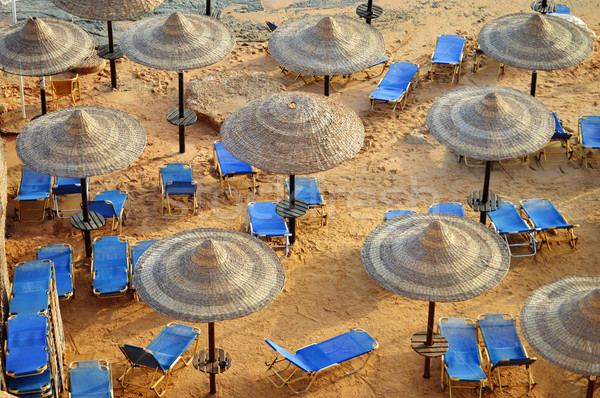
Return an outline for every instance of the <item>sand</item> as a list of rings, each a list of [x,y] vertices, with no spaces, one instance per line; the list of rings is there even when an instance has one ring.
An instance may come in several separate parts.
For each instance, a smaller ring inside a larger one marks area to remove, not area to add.
[[[408,144],[404,138],[415,129],[422,130],[428,110],[437,97],[458,87],[477,85],[501,85],[529,92],[531,72],[509,67],[503,77],[473,75],[472,68],[477,34],[486,21],[511,12],[529,12],[529,1],[491,4],[486,0],[437,2],[410,0],[399,4],[391,0],[380,2],[384,9],[395,9],[395,15],[411,15],[383,32],[393,59],[421,64],[421,78],[405,109],[392,114],[370,114],[368,96],[378,83],[376,79],[359,81],[330,95],[358,112],[366,128],[365,144],[355,158],[329,171],[316,174],[329,210],[329,224],[323,228],[310,215],[299,221],[297,242],[283,261],[287,278],[283,292],[263,310],[247,317],[216,323],[217,346],[226,349],[234,359],[230,370],[216,378],[219,396],[241,397],[290,396],[289,390],[278,390],[264,377],[265,363],[274,353],[263,341],[266,337],[292,350],[342,333],[353,327],[365,328],[381,345],[362,372],[346,377],[341,369],[331,369],[318,378],[307,397],[447,397],[440,389],[440,359],[432,360],[432,379],[423,379],[423,359],[409,347],[412,334],[426,329],[427,303],[398,296],[380,287],[367,275],[361,263],[360,250],[365,236],[381,222],[386,209],[410,209],[424,213],[431,203],[458,201],[465,204],[469,194],[482,188],[483,169],[467,167],[425,131],[425,144]],[[244,230],[244,208],[248,201],[276,201],[283,198],[283,176],[260,172],[258,195],[239,191],[233,199],[228,199],[219,184],[212,161],[211,145],[219,132],[200,122],[187,127],[186,153],[178,154],[177,129],[166,121],[165,113],[177,104],[177,73],[146,68],[123,58],[118,64],[120,90],[109,92],[109,67],[100,73],[81,76],[82,98],[79,104],[111,106],[125,111],[142,121],[149,141],[142,155],[130,167],[90,179],[90,192],[117,189],[129,191],[132,206],[122,232],[132,241],[165,237],[182,230],[204,227]],[[492,172],[491,189],[509,201],[541,197],[550,198],[569,221],[580,226],[574,230],[580,239],[576,250],[557,253],[544,249],[535,257],[513,258],[507,275],[494,289],[465,302],[437,304],[436,316],[476,317],[485,312],[508,312],[518,319],[523,303],[533,290],[562,276],[599,273],[600,201],[597,171],[581,168],[577,156],[569,163],[530,162],[519,166],[496,166]],[[139,394],[123,390],[115,379],[123,372],[126,362],[117,345],[124,343],[145,346],[172,320],[135,301],[130,294],[120,298],[100,299],[91,294],[90,260],[84,258],[83,237],[64,218],[35,223],[13,222],[12,215],[20,174],[20,162],[15,152],[15,136],[5,136],[9,183],[6,254],[10,270],[17,262],[35,259],[35,248],[41,244],[70,243],[75,256],[75,298],[60,303],[67,340],[66,361],[107,359],[112,365],[115,396],[134,397]],[[576,131],[580,115],[600,115],[600,57],[597,51],[579,66],[538,74],[537,98],[558,114],[567,128]],[[200,212],[198,216],[161,218],[158,167],[165,162],[191,162],[199,188]],[[228,58],[205,69],[186,72],[186,80],[207,72],[266,71],[292,89],[321,94],[322,86],[281,81],[276,62],[265,54],[260,43],[238,43]],[[437,34],[462,34],[467,38],[466,59],[459,85],[429,80],[425,73]],[[537,397],[584,396],[587,381],[544,360],[523,341],[530,354],[539,358],[531,367],[538,384],[534,391]],[[208,394],[208,377],[190,366],[174,374],[167,397],[200,397]],[[572,12],[583,19],[592,30],[600,31],[600,12],[594,1],[569,2]],[[8,76],[4,84],[3,98],[10,110],[19,108],[18,81]],[[281,9],[248,17],[281,23],[307,9]],[[39,105],[35,78],[27,78],[26,103]],[[207,344],[206,325],[200,325],[203,345]],[[477,221],[480,215],[467,208],[467,217]],[[471,392],[460,391],[455,396],[470,396]],[[486,389],[485,396],[501,395]],[[352,6],[341,10],[352,16]]]

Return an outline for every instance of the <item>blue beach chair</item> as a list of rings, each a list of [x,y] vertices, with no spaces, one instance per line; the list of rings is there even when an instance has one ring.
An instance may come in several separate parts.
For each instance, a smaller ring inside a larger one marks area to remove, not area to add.
[[[557,6],[557,10],[554,12],[548,14],[567,14],[565,15],[571,14],[570,11],[569,7],[562,4],[556,4]]]
[[[52,245],[45,245],[37,247],[37,259],[42,260],[46,259],[52,261],[54,269],[57,293],[60,298],[70,299],[74,293],[73,267],[72,252],[72,247],[68,244],[54,244]]]
[[[53,275],[53,268],[51,260],[39,260],[20,263],[15,266],[9,309],[9,315],[40,314],[47,314],[50,307]]]
[[[390,113],[394,112],[398,104],[402,110],[406,104],[409,91],[418,83],[419,75],[419,66],[415,64],[406,62],[395,62],[389,68],[386,74],[381,80],[375,90],[370,94],[371,108],[373,112],[384,113],[376,109],[375,105],[378,100],[393,105]]]
[[[70,363],[68,368],[69,374],[69,382],[70,398],[113,398],[113,392],[111,370],[111,365],[105,360],[90,360],[86,361],[75,361]]]
[[[54,215],[59,218],[68,218],[75,213],[81,211],[81,180],[77,178],[56,177],[55,182],[52,188],[52,203]]]
[[[40,375],[48,369],[49,365],[49,348],[48,331],[49,327],[47,314],[33,314],[10,316],[6,324],[7,329],[6,350],[6,367],[5,371],[8,376],[14,378],[29,376]]]
[[[600,157],[592,156],[596,149],[600,149],[600,116],[584,116],[579,119],[578,127],[579,143],[581,150],[581,161],[582,165],[589,169],[593,167],[595,162],[600,161]]]
[[[162,193],[162,214],[164,215],[166,209],[171,216],[173,210],[191,210],[193,214],[197,214],[198,207],[197,202],[197,183],[193,180],[192,169],[191,165],[182,163],[168,163],[163,165],[159,169],[159,174]],[[171,196],[183,197],[189,197],[193,204],[183,207],[175,207],[171,203]]]
[[[571,249],[575,248],[578,238],[574,235],[573,230],[577,225],[568,223],[566,219],[558,211],[551,200],[538,198],[536,199],[528,199],[520,201],[521,208],[535,229],[537,229],[543,243],[550,249],[552,244],[558,244],[568,242]],[[549,235],[549,231],[557,232],[564,229],[567,237],[556,234]]]
[[[130,276],[130,269],[128,243],[128,239],[124,236],[107,236],[95,238],[92,247],[92,261],[91,265],[92,279],[92,289],[94,294],[100,297],[114,297],[124,295],[128,288]]]
[[[88,210],[101,214],[106,219],[111,219],[111,231],[117,231],[117,234],[121,234],[122,230],[122,225],[127,214],[128,204],[128,193],[125,191],[111,190],[97,193],[94,200],[88,202]]]
[[[252,186],[246,187],[254,193],[256,193],[256,172],[253,167],[237,159],[230,154],[218,140],[213,145],[214,162],[222,187],[227,189],[228,196],[232,195],[232,188],[230,184],[230,179],[236,176],[249,176],[252,181]]]
[[[464,204],[457,202],[450,202],[448,203],[434,204],[428,207],[428,213],[441,213],[452,214],[460,216],[465,217],[465,213]]]
[[[385,213],[385,221],[386,221],[393,218],[409,214],[413,214],[417,212],[410,210],[387,210]]]
[[[272,202],[251,202],[247,205],[246,214],[246,230],[253,236],[265,238],[273,248],[285,248],[285,255],[281,257],[287,257],[289,252],[289,238],[291,234],[289,231],[288,226],[284,219],[276,213],[276,203]],[[277,239],[284,242],[274,242]]]
[[[470,388],[479,389],[479,397],[481,398],[487,376],[482,368],[482,362],[477,337],[475,321],[467,318],[454,318],[444,317],[439,319],[439,328],[440,332],[448,341],[449,349],[442,357],[442,389],[448,386],[450,395],[452,395],[452,388]],[[469,383],[469,385],[457,385],[456,382]]]
[[[198,339],[200,332],[198,328],[172,322],[168,324],[152,342],[145,348],[124,344],[120,345],[120,349],[126,358],[128,363],[122,376],[117,379],[125,389],[148,389],[153,391],[160,397],[166,392],[171,374],[174,370],[176,364],[181,361],[185,367],[190,364],[198,349]],[[143,384],[139,381],[134,381],[134,368],[141,368],[152,373],[151,379]],[[185,360],[183,356],[188,349],[195,341],[195,346],[189,360]]]
[[[315,209],[321,220],[321,225],[327,225],[327,217],[326,204],[323,200],[319,187],[317,179],[308,177],[295,177],[295,198],[301,199],[307,202],[309,209]],[[289,199],[289,192],[290,188],[289,184],[289,180],[285,180],[285,185],[286,193]]]
[[[535,385],[530,368],[531,364],[536,361],[536,358],[530,358],[522,344],[518,334],[515,322],[512,316],[506,313],[496,313],[492,314],[482,314],[478,316],[477,325],[479,332],[484,344],[484,360],[486,368],[489,370],[489,378],[492,390],[494,389],[494,385],[499,386],[502,394],[507,393],[503,388],[510,387],[527,387],[525,394],[529,393]],[[509,366],[524,366],[527,377],[527,384],[506,384],[502,379],[500,368]]]
[[[459,81],[464,53],[464,48],[466,39],[462,36],[458,35],[442,35],[437,37],[436,46],[431,58],[428,76],[432,81],[435,74],[451,76],[451,82]],[[440,72],[435,70],[435,65],[446,65],[450,66],[451,70],[450,72]]]
[[[554,163],[558,162],[567,161],[571,158],[573,151],[569,143],[569,139],[573,136],[565,131],[562,126],[562,121],[557,117],[556,113],[552,112],[555,122],[555,131],[550,141],[546,146],[542,148],[538,154],[538,160],[541,160],[542,155],[545,161]],[[555,157],[550,155],[560,155],[560,157]]]
[[[53,376],[50,367],[47,367],[42,373],[30,376],[14,377],[8,377],[8,392],[21,397],[46,397],[53,396],[53,390],[52,386],[53,380]]]
[[[297,394],[308,390],[316,378],[322,371],[360,356],[367,354],[361,366],[345,373],[349,375],[358,372],[365,366],[374,350],[378,348],[378,342],[362,329],[351,329],[350,331],[319,343],[313,343],[298,350],[293,355],[268,339],[264,340],[270,347],[278,353],[272,361],[266,363],[267,367],[266,374],[267,378],[278,388],[286,386]],[[307,383],[304,389],[298,390],[296,384],[304,379]],[[274,366],[284,361],[287,363],[281,368]],[[299,375],[295,376],[298,371]]]
[[[135,267],[139,259],[144,252],[158,240],[153,239],[151,240],[147,240],[135,242],[131,246],[131,263],[132,267],[131,272],[131,281],[130,285],[131,289],[134,293],[134,296],[139,303],[140,299],[135,291],[135,287],[133,283],[133,276],[135,271]]]
[[[536,229],[531,227],[520,215],[516,206],[511,202],[507,201],[503,201],[502,206],[494,211],[487,213],[491,223],[492,228],[504,238],[510,249],[512,257],[519,257],[534,256],[537,251],[537,246],[538,242],[535,238]],[[531,252],[523,254],[515,254],[512,247],[523,247],[528,246]],[[519,242],[509,243],[509,236],[521,238],[525,238],[526,242]]]
[[[23,164],[21,179],[17,194],[15,198],[15,215],[17,220],[26,222],[43,221],[45,217],[46,210],[50,210],[50,205],[53,176],[46,175],[33,170],[27,166]],[[24,213],[42,213],[38,218],[24,220]]]

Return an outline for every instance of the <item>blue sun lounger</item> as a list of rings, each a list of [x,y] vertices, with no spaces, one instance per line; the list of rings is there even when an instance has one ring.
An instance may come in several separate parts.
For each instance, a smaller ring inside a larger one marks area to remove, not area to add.
[[[522,344],[518,334],[515,322],[510,314],[502,313],[496,313],[492,314],[483,314],[478,316],[477,325],[485,346],[484,351],[484,359],[489,364],[489,368],[491,373],[490,382],[493,391],[495,385],[500,387],[501,394],[507,393],[502,388],[511,387],[527,387],[527,394],[531,391],[535,385],[530,369],[530,365],[537,360],[534,358],[530,358]],[[525,370],[527,375],[527,384],[518,384],[512,385],[503,383],[500,369],[506,366],[525,366]]]
[[[251,177],[252,185],[248,187],[253,193],[256,193],[256,172],[253,167],[233,157],[224,147],[221,143],[217,141],[213,144],[214,150],[214,162],[222,187],[227,189],[228,196],[232,196],[232,188],[229,180],[236,176],[242,176],[246,175]]]
[[[439,320],[439,328],[440,332],[448,341],[448,350],[442,357],[442,389],[448,386],[450,395],[452,395],[452,388],[470,388],[479,389],[479,397],[481,398],[482,393],[487,376],[482,368],[481,356],[478,344],[475,321],[465,318],[454,318],[444,317]],[[468,383],[471,385],[456,385],[456,382]]]
[[[442,35],[437,38],[436,46],[431,58],[429,72],[428,74],[430,79],[433,79],[434,75],[438,74],[451,76],[452,78],[451,82],[459,81],[464,54],[465,38],[459,35]],[[441,72],[435,71],[435,65],[449,65],[451,68],[451,72]]]
[[[578,239],[574,234],[572,229],[579,225],[573,224],[569,224],[565,218],[558,211],[551,200],[538,198],[536,199],[526,199],[520,201],[521,208],[535,229],[537,229],[543,243],[550,249],[553,244],[568,242],[571,249],[575,248]],[[552,236],[547,232],[551,230],[566,230],[566,237],[557,235]]]
[[[69,374],[69,382],[70,398],[113,398],[113,392],[111,372],[111,367],[107,360],[89,360],[85,361],[75,361],[70,363],[68,368]]]
[[[545,161],[557,163],[558,162],[567,161],[571,158],[573,151],[569,143],[569,139],[573,136],[565,131],[562,126],[562,122],[554,112],[552,112],[555,122],[555,131],[548,144],[539,151],[538,158],[540,161],[543,155]],[[560,159],[555,157],[549,158],[549,155],[560,155]],[[558,143],[558,148],[556,145]]]
[[[37,248],[37,259],[42,260],[46,259],[52,261],[54,267],[57,293],[59,297],[68,299],[72,297],[74,293],[73,266],[72,255],[72,247],[67,244],[54,244],[52,245],[44,245]]]
[[[492,228],[502,236],[505,240],[510,249],[512,257],[519,257],[534,256],[537,251],[537,246],[538,242],[535,238],[535,233],[539,230],[530,226],[520,215],[516,206],[512,203],[508,201],[503,201],[501,207],[487,214],[490,219]],[[531,252],[523,254],[513,254],[513,247],[523,247],[528,246]],[[523,237],[528,241],[524,242],[509,243],[509,236]]]
[[[120,345],[120,349],[126,358],[128,363],[122,376],[117,379],[124,388],[135,389],[148,389],[153,391],[160,397],[165,393],[169,383],[170,376],[179,360],[185,366],[189,365],[198,349],[198,339],[200,332],[198,328],[172,322],[168,324],[152,342],[145,348],[124,344]],[[142,368],[153,373],[152,379],[144,384],[134,381],[134,368]],[[183,355],[195,341],[194,351],[189,360],[184,360]],[[164,379],[164,387],[159,386]]]
[[[591,156],[594,151],[600,148],[600,116],[584,116],[579,119],[578,127],[579,143],[581,150],[581,164],[587,168],[592,168],[594,162],[600,161],[600,157],[595,156]]]
[[[266,371],[267,378],[278,388],[286,386],[297,394],[308,390],[320,372],[324,370],[343,363],[357,357],[368,354],[361,366],[346,373],[348,375],[355,373],[362,369],[366,364],[374,350],[378,348],[378,342],[362,329],[351,329],[350,331],[319,343],[313,343],[298,350],[293,355],[267,338],[266,342],[277,354],[273,360],[266,363],[268,367]],[[298,390],[295,384],[305,379],[308,383],[304,389]],[[276,369],[274,366],[284,361],[288,362],[283,367]],[[299,370],[299,375],[294,377]]]
[[[246,229],[251,235],[264,238],[272,242],[274,238],[281,238],[283,243],[270,242],[270,246],[276,248],[285,248],[285,253],[283,257],[287,257],[289,250],[289,238],[291,234],[289,231],[288,226],[284,219],[276,213],[276,202],[251,202],[247,205],[246,214]]]
[[[47,314],[33,314],[10,316],[6,324],[7,329],[6,350],[6,367],[5,371],[8,376],[15,378],[42,374],[49,366],[48,321]]]
[[[147,240],[135,242],[131,246],[131,263],[132,267],[131,272],[131,281],[130,285],[131,289],[134,293],[134,296],[139,303],[140,301],[139,297],[135,291],[135,287],[133,283],[133,276],[135,271],[135,267],[139,259],[144,252],[158,240],[152,238],[151,240]]]
[[[53,275],[52,264],[50,260],[37,260],[20,263],[15,266],[9,310],[9,315],[17,315],[42,313],[46,314],[50,306],[52,283]]]
[[[385,221],[396,217],[405,215],[409,214],[413,214],[417,212],[410,210],[387,210],[385,213]]]
[[[159,169],[159,174],[162,193],[161,197],[162,203],[162,214],[164,215],[166,209],[171,215],[173,210],[192,210],[192,214],[196,214],[198,209],[197,200],[197,183],[193,179],[192,169],[191,165],[182,163],[168,163],[163,165]],[[173,196],[186,196],[191,198],[192,202],[191,206],[179,208],[172,206],[170,199]]]
[[[110,190],[97,193],[94,200],[88,202],[89,211],[93,211],[99,213],[106,219],[112,219],[111,231],[117,231],[118,234],[121,234],[123,221],[127,214],[128,194],[126,191]]]
[[[371,108],[373,112],[384,113],[375,108],[376,101],[381,101],[393,105],[390,113],[394,112],[398,104],[402,110],[406,104],[409,90],[418,83],[418,78],[419,66],[413,63],[401,62],[394,62],[389,68],[386,74],[381,80],[375,90],[370,94]]]
[[[55,182],[52,188],[52,199],[54,215],[59,218],[68,218],[73,214],[81,211],[81,179],[77,178],[56,177]]]
[[[10,394],[14,394],[20,397],[46,397],[53,396],[52,382],[53,382],[51,369],[48,367],[41,373],[36,375],[17,377],[8,377],[8,391]]]
[[[459,202],[451,202],[445,203],[430,205],[428,209],[428,213],[441,213],[452,214],[460,216],[465,217],[465,212],[464,205]]]
[[[15,215],[17,220],[21,221],[25,212],[32,213],[36,213],[41,212],[41,217],[31,220],[22,220],[28,222],[39,221],[43,221],[45,217],[46,211],[50,209],[50,205],[52,185],[53,176],[46,175],[33,170],[27,166],[23,164],[21,180],[15,201]]]
[[[308,177],[295,177],[295,198],[305,200],[309,206],[309,209],[316,209],[321,219],[321,225],[327,225],[327,219],[326,204],[323,200],[319,187],[317,179]],[[289,199],[289,190],[290,192],[289,180],[285,180],[285,185],[286,193]]]
[[[94,294],[100,297],[114,297],[123,295],[127,291],[129,282],[130,271],[128,243],[128,239],[124,236],[107,236],[95,238],[92,247],[92,262],[91,266],[92,278],[92,289]]]
[[[558,9],[554,12],[548,14],[571,14],[570,11],[569,7],[562,4],[556,4],[557,8]]]

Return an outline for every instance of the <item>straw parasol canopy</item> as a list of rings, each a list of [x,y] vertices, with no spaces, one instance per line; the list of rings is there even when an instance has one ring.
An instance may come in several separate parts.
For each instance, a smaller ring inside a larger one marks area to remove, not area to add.
[[[391,219],[381,224],[371,231],[362,245],[361,254],[363,265],[368,274],[381,286],[405,297],[433,302],[437,301],[446,302],[462,301],[478,296],[498,284],[508,272],[510,256],[508,246],[500,236],[482,224],[455,215],[439,213],[411,214]]]
[[[361,149],[364,139],[364,126],[354,111],[344,105],[325,98],[297,92],[289,92],[251,101],[233,112],[223,123],[220,130],[221,143],[236,158],[263,170],[283,174],[308,174],[330,169],[351,158]]]
[[[350,74],[364,69],[374,64],[385,52],[385,42],[381,33],[375,28],[359,20],[342,15],[330,16],[325,17],[312,15],[280,25],[270,36],[268,46],[270,54],[280,64],[299,74],[326,76],[341,74]]]
[[[573,373],[591,376],[600,376],[600,276],[568,276],[559,279],[534,291],[529,297],[522,308],[520,322],[523,333],[525,338],[537,352],[550,362]]]
[[[164,0],[51,0],[56,6],[72,14],[86,19],[97,20],[115,21],[134,20],[153,10],[161,4]]]
[[[158,15],[140,20],[126,30],[121,37],[120,44],[125,55],[134,62],[154,68],[169,70],[186,70],[200,68],[218,62],[229,54],[235,45],[235,37],[231,30],[221,22],[211,17],[195,14],[174,12],[176,13]]]
[[[123,111],[101,106],[77,106],[55,111],[33,120],[26,126],[17,137],[16,150],[20,159],[31,168],[42,173],[61,177],[84,178],[91,176],[106,174],[124,167],[139,157],[146,145],[146,135],[140,122]]]
[[[512,66],[529,70],[552,70],[565,68],[581,63],[592,53],[594,46],[593,39],[582,28],[571,22],[556,16],[527,13],[518,13],[503,16],[492,21],[483,26],[478,36],[479,45],[485,53],[500,62]]]
[[[46,76],[58,74],[66,71],[83,63],[94,53],[94,45],[91,37],[81,28],[69,22],[55,18],[39,18],[33,17],[26,20],[0,28],[0,70],[13,74],[17,74],[25,76]]]
[[[536,98],[511,88],[491,86],[462,87],[438,98],[428,112],[426,123],[433,136],[441,143],[457,154],[487,161],[493,161],[525,156],[538,150],[548,143],[554,133],[555,123],[551,112]]]
[[[181,232],[160,240],[151,246],[140,258],[136,266],[133,280],[139,295],[147,304],[158,312],[178,320],[206,323],[238,318],[260,310],[273,300],[283,289],[285,276],[283,267],[278,257],[270,247],[258,239],[242,232],[210,228],[202,228]]]

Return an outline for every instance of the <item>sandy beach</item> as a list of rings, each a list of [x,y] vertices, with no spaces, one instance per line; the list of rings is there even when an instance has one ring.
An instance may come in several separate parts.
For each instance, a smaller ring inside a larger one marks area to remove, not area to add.
[[[216,323],[217,346],[229,351],[233,359],[230,370],[217,377],[218,395],[224,397],[276,397],[293,395],[288,389],[277,390],[264,376],[266,362],[275,354],[264,342],[265,337],[292,351],[358,327],[364,329],[380,343],[365,369],[348,377],[337,367],[319,376],[306,397],[447,397],[440,387],[441,360],[433,359],[431,379],[423,379],[423,359],[410,348],[411,335],[426,328],[428,303],[401,297],[379,286],[362,268],[360,249],[367,234],[383,220],[387,209],[408,209],[423,213],[433,203],[463,202],[469,219],[479,220],[479,214],[469,209],[465,199],[474,191],[482,189],[484,169],[459,163],[456,156],[434,139],[424,127],[428,110],[438,97],[459,87],[494,84],[529,92],[531,72],[507,66],[504,76],[484,76],[472,73],[478,33],[485,23],[508,13],[530,12],[529,1],[502,2],[449,0],[443,2],[428,0],[375,0],[384,10],[384,15],[372,25],[382,30],[392,60],[419,63],[421,76],[404,109],[391,114],[371,114],[368,95],[377,87],[378,78],[362,79],[331,93],[330,97],[352,108],[365,124],[366,136],[362,150],[352,159],[331,170],[311,175],[317,178],[328,207],[329,221],[323,228],[310,214],[298,221],[298,239],[282,262],[286,273],[285,289],[269,306],[247,317]],[[178,153],[177,129],[164,118],[168,110],[177,106],[177,73],[149,68],[123,58],[117,62],[120,89],[111,91],[109,66],[99,73],[81,75],[82,105],[103,105],[125,111],[143,123],[148,143],[141,156],[127,168],[106,175],[90,178],[90,193],[116,189],[129,192],[130,210],[122,231],[130,242],[167,237],[179,231],[208,227],[244,231],[246,203],[253,201],[277,201],[284,198],[284,176],[260,171],[258,194],[235,190],[234,198],[228,198],[219,183],[212,156],[212,143],[220,138],[218,130],[200,121],[186,128],[186,153]],[[462,302],[437,304],[436,319],[444,316],[476,318],[481,313],[506,312],[518,319],[523,304],[532,291],[562,276],[599,274],[600,192],[598,172],[580,166],[580,151],[574,139],[575,153],[570,162],[549,163],[532,156],[527,164],[515,166],[493,165],[490,189],[513,203],[532,198],[550,198],[568,221],[579,226],[574,230],[579,239],[576,249],[558,253],[544,248],[534,257],[512,258],[508,274],[495,288],[475,298]],[[10,274],[16,263],[35,259],[37,246],[64,242],[73,246],[75,266],[75,298],[59,302],[67,341],[66,362],[101,358],[111,362],[115,397],[153,396],[122,389],[116,379],[124,372],[126,361],[117,345],[124,343],[145,347],[171,319],[134,300],[131,293],[119,298],[97,298],[91,291],[90,260],[85,258],[83,238],[66,219],[47,219],[40,223],[16,222],[13,217],[22,164],[15,152],[15,134],[3,134],[8,171],[8,192],[6,256]],[[577,132],[578,120],[583,115],[600,115],[600,57],[597,46],[592,55],[580,65],[560,70],[539,72],[536,97],[559,116],[567,130]],[[230,56],[209,67],[185,72],[186,83],[206,73],[265,72],[289,90],[322,94],[322,85],[282,80],[277,62],[264,51],[263,43],[238,41]],[[200,210],[197,216],[162,217],[158,169],[163,163],[190,162],[197,182]],[[584,397],[588,380],[552,365],[535,353],[523,339],[529,354],[539,358],[532,366],[536,397]],[[460,34],[467,38],[462,74],[459,84],[427,79],[428,62],[439,34]],[[224,8],[222,17],[262,24],[267,19],[279,24],[306,14],[354,15],[357,3],[336,9],[310,8],[310,3],[285,8],[291,1],[270,1],[266,11],[241,13],[233,6]],[[207,397],[209,377],[190,366],[175,373],[165,397]],[[594,0],[582,0],[565,3],[591,29],[600,33],[600,9]],[[18,77],[0,74],[1,98],[10,111],[20,108]],[[39,84],[36,78],[24,78],[26,104],[39,106]],[[408,143],[405,138],[416,129],[425,135],[422,143]],[[207,326],[200,323],[202,345],[207,345]],[[499,391],[484,390],[484,397],[501,396]],[[472,396],[472,391],[456,391],[456,397]],[[56,109],[48,94],[49,113]],[[520,372],[510,372],[511,377],[523,378]],[[106,229],[92,236],[108,235]]]

